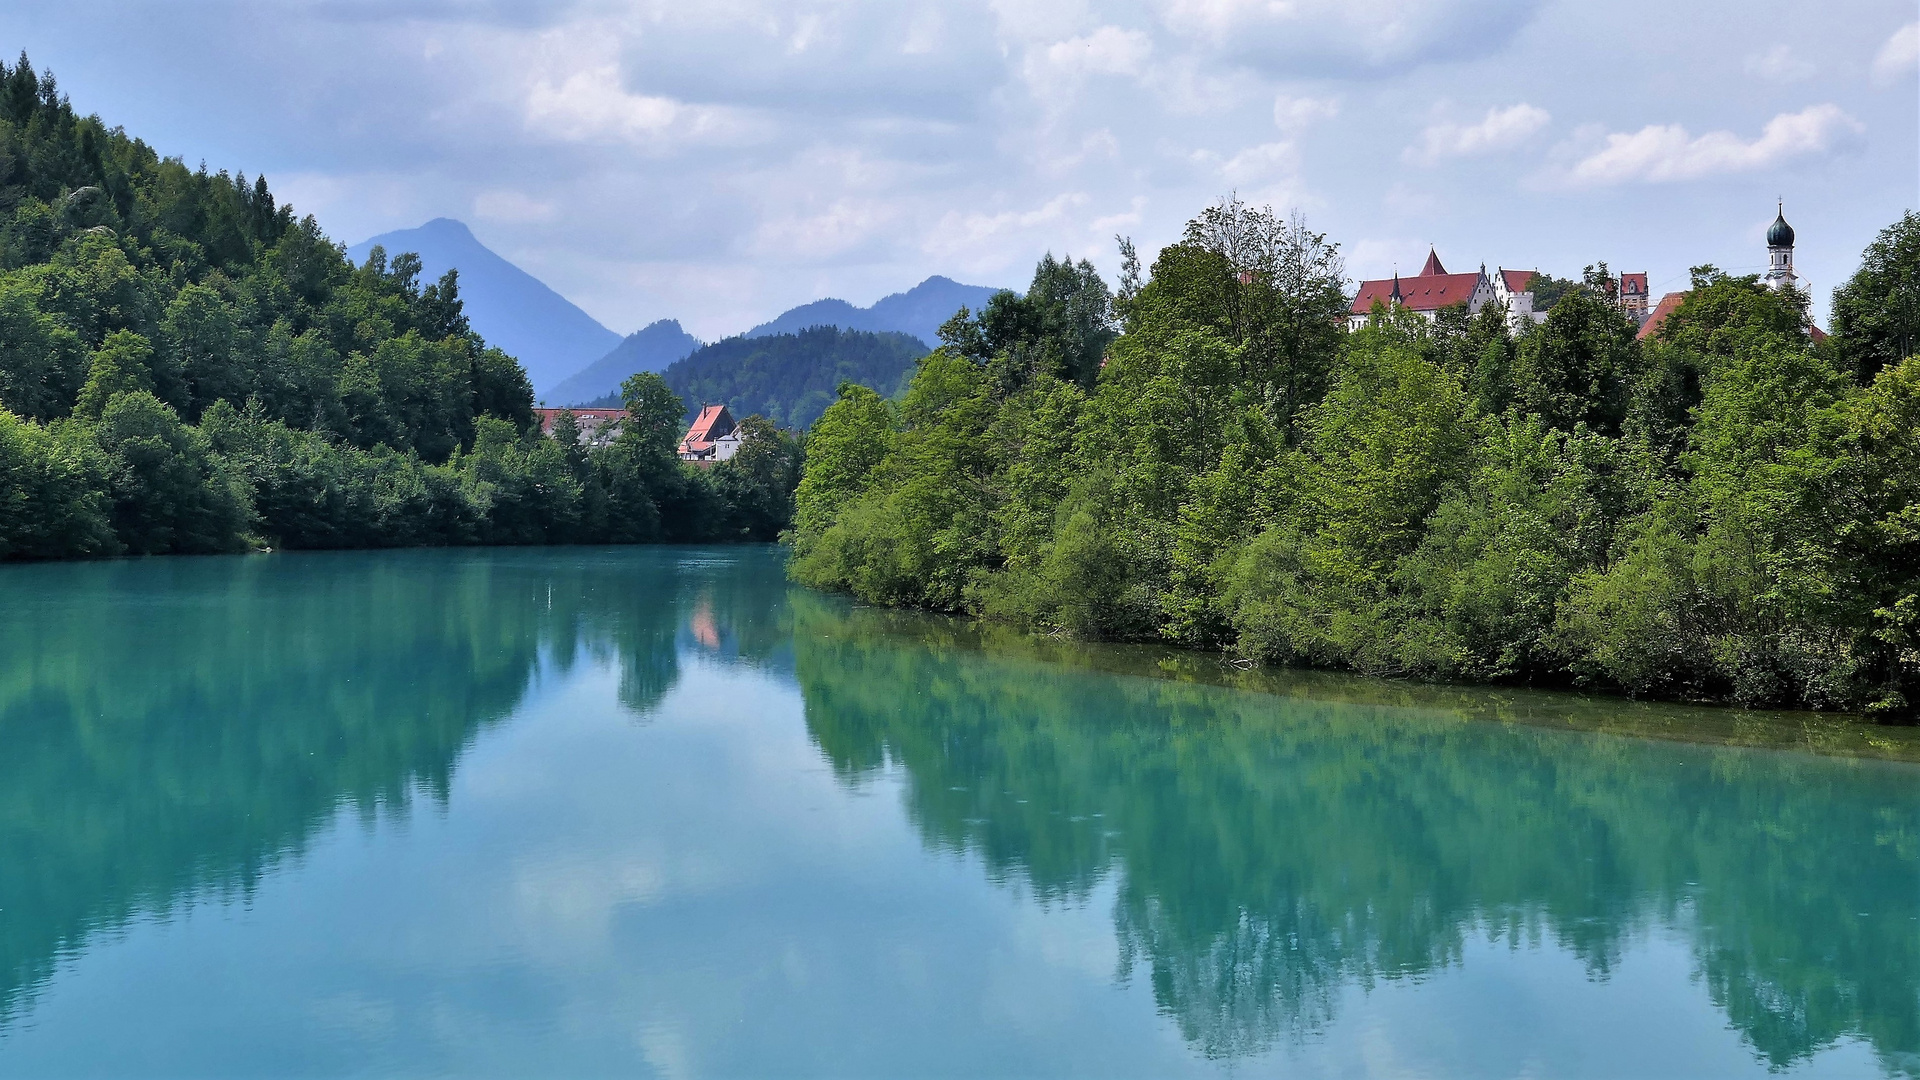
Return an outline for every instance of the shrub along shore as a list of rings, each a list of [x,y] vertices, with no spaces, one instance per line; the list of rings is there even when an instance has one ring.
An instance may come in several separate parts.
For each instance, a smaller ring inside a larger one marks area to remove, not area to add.
[[[1383,308],[1351,333],[1338,248],[1300,222],[1229,200],[1202,213],[1144,274],[1128,243],[1116,293],[1085,263],[1043,261],[1026,296],[1005,295],[952,321],[898,402],[849,384],[811,431],[792,535],[794,579],[878,603],[969,613],[1044,632],[1096,639],[1162,640],[1269,661],[1427,679],[1585,687],[1637,695],[1860,711],[1880,719],[1912,719],[1920,692],[1920,218],[1910,213],[1882,233],[1833,300],[1831,337],[1815,341],[1805,294],[1698,266],[1684,304],[1645,341],[1618,305],[1604,264],[1559,296],[1542,324],[1511,333],[1502,310],[1444,310],[1434,322]]]

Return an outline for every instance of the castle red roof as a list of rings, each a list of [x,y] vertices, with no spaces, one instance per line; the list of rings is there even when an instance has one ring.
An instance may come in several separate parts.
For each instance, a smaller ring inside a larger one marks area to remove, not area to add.
[[[1501,270],[1507,292],[1518,293],[1529,291],[1531,280],[1536,275],[1536,271],[1516,270]]]
[[[1479,273],[1459,274],[1442,273],[1362,282],[1351,309],[1353,315],[1367,315],[1376,299],[1391,306],[1393,293],[1397,282],[1401,304],[1413,311],[1433,311],[1450,305],[1470,302],[1481,279]],[[1430,258],[1429,264],[1437,264],[1437,259]]]
[[[1421,277],[1434,276],[1443,276],[1448,273],[1437,257],[1437,252],[1430,248],[1429,258],[1425,263],[1420,273]]]
[[[1689,294],[1685,292],[1671,292],[1664,295],[1639,330],[1636,336],[1638,340],[1644,340],[1655,334],[1667,318],[1678,308]]]

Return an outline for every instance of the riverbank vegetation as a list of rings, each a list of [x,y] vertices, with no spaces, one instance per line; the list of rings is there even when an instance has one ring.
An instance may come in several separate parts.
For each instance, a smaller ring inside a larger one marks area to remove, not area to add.
[[[1604,265],[1561,294],[1542,324],[1512,334],[1500,310],[1443,312],[1435,322],[1383,309],[1352,333],[1338,248],[1303,224],[1229,200],[1202,213],[1144,274],[1129,245],[1115,294],[1086,263],[1044,261],[1024,299],[1008,293],[950,323],[898,402],[849,384],[813,429],[797,500],[792,576],[878,603],[971,613],[1045,632],[1100,639],[1161,639],[1267,661],[1434,679],[1582,686],[1652,696],[1856,710],[1889,719],[1911,717],[1920,698],[1920,358],[1920,218],[1909,213],[1875,240],[1859,273],[1835,294],[1833,337],[1815,342],[1804,295],[1699,266],[1684,305],[1644,342],[1615,302]]]
[[[606,445],[583,446],[571,424],[545,439],[534,419],[531,387],[517,362],[473,333],[463,313],[456,272],[423,284],[418,257],[376,252],[357,267],[316,226],[274,199],[265,178],[192,170],[92,116],[77,116],[50,74],[35,74],[24,55],[16,65],[0,64],[0,559],[240,550],[252,546],[323,547],[772,539],[785,524],[798,457],[796,444],[764,422],[734,461],[705,472],[681,465],[674,452],[684,407],[655,375],[637,376],[625,389],[636,418]]]

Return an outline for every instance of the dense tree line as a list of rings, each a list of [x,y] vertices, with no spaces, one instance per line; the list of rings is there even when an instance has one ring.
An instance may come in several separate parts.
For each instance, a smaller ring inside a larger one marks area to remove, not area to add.
[[[1385,308],[1350,333],[1338,248],[1299,222],[1229,200],[1204,212],[1144,275],[1129,247],[1116,295],[1091,270],[1044,263],[1026,299],[1007,297],[950,325],[898,403],[848,385],[813,430],[795,515],[795,578],[876,601],[980,614],[1039,630],[1100,638],[1164,639],[1258,659],[1428,678],[1583,685],[1651,695],[1864,710],[1887,717],[1911,716],[1920,698],[1920,362],[1913,355],[1920,291],[1920,217],[1908,214],[1875,241],[1859,274],[1835,295],[1833,337],[1813,341],[1805,296],[1700,266],[1685,304],[1644,343],[1609,294],[1604,266],[1561,295],[1543,323],[1512,335],[1501,311],[1446,310],[1433,323]]]
[[[673,452],[683,406],[651,375],[627,387],[643,415],[608,446],[583,448],[573,428],[544,439],[533,418],[531,387],[517,362],[473,333],[463,313],[456,272],[423,285],[417,256],[376,251],[357,267],[316,226],[274,199],[265,178],[192,170],[92,116],[77,116],[50,73],[36,74],[25,58],[0,66],[0,559],[236,550],[251,546],[339,547],[468,543],[616,542],[774,536],[781,527],[798,451],[773,429],[738,465],[703,473],[682,468]]]
[[[835,400],[837,387],[845,381],[872,387],[888,397],[898,395],[914,372],[916,361],[928,351],[918,339],[902,333],[851,330],[819,325],[793,333],[752,337],[738,336],[707,345],[668,366],[661,374],[667,385],[687,403],[689,421],[703,404],[726,404],[735,416],[762,415],[778,426],[802,432]],[[615,404],[613,397],[594,404]]]

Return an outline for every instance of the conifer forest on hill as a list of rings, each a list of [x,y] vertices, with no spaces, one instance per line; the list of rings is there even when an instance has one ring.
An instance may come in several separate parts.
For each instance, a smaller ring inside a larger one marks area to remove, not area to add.
[[[470,331],[454,274],[423,284],[417,257],[376,252],[357,267],[307,219],[274,200],[265,178],[192,170],[94,117],[77,116],[50,74],[36,74],[24,55],[0,75],[0,559],[231,551],[263,546],[308,548],[774,538],[788,519],[798,446],[762,421],[735,460],[706,472],[683,467],[676,456],[683,406],[654,374],[635,377],[625,389],[634,417],[608,446],[586,446],[566,423],[546,439],[534,421],[532,391],[520,364]]]

